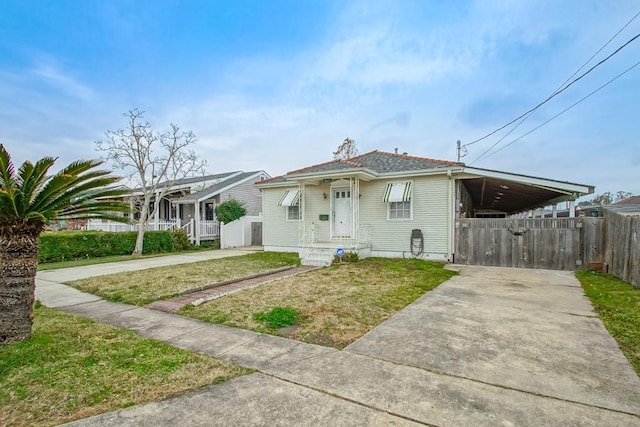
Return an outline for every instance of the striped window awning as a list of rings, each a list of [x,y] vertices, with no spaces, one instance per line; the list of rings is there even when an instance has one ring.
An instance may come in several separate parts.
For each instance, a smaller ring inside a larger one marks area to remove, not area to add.
[[[384,195],[384,202],[407,202],[411,200],[412,196],[412,182],[396,182],[394,183],[388,183]]]
[[[299,190],[289,190],[285,192],[278,205],[287,207],[290,206],[294,206],[299,204],[300,194]]]

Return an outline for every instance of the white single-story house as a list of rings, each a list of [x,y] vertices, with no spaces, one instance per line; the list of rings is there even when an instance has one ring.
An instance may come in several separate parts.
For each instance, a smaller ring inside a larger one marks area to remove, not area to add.
[[[453,261],[455,221],[460,217],[486,217],[520,215],[535,209],[565,201],[572,204],[576,198],[594,191],[592,186],[466,166],[462,163],[384,152],[377,150],[344,160],[335,160],[292,171],[282,176],[260,181],[255,184],[262,191],[263,233],[263,244],[266,250],[299,252],[304,264],[327,265],[339,248],[358,253],[361,258],[369,256],[398,257],[409,256],[438,260]]]
[[[246,210],[248,215],[260,215],[262,207],[262,193],[253,185],[257,181],[271,178],[264,170],[250,172],[235,171],[176,180],[171,182],[161,183],[158,187],[158,191],[164,192],[154,216],[149,222],[148,226],[149,230],[159,230],[183,228],[191,240],[197,244],[202,240],[214,239],[219,236],[219,224],[215,214],[215,208],[220,204],[232,198],[242,203]],[[88,222],[87,228],[108,231],[128,231],[136,228],[135,222],[130,225],[97,220]],[[137,197],[141,195],[140,189],[131,191],[132,209]],[[168,184],[170,188],[164,191]]]

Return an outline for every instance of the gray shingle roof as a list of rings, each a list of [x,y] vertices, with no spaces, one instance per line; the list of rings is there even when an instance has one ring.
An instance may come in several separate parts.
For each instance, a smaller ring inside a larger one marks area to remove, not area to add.
[[[207,181],[225,178],[226,177],[237,173],[241,171],[231,171],[233,172],[228,172],[216,174],[200,176],[193,177],[176,180],[172,183],[172,186],[177,186],[195,183],[203,181]],[[164,181],[157,186],[162,187],[166,185],[167,181]]]
[[[365,168],[377,173],[388,173],[408,171],[441,168],[463,165],[460,163],[438,160],[428,158],[411,156],[403,154],[388,153],[376,150],[371,152],[360,155],[347,160],[336,160],[288,172],[285,176],[294,176],[300,174],[308,174]]]
[[[202,197],[210,197],[214,196],[226,188],[242,181],[254,175],[261,173],[263,171],[253,171],[251,172],[246,172],[208,187],[194,193],[173,200],[174,203],[187,203],[191,202],[193,203]]]

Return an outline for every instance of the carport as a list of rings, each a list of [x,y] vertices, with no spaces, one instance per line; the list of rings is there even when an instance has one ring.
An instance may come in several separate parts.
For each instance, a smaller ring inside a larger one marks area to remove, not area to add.
[[[457,195],[459,214],[455,226],[455,241],[454,258],[456,263],[471,265],[569,270],[573,270],[594,261],[599,254],[601,234],[601,218],[575,218],[574,201],[581,196],[593,193],[593,186],[486,169],[465,167],[457,178]],[[567,201],[568,218],[557,218],[556,204]],[[544,207],[551,207],[550,211],[544,211]]]
[[[511,173],[479,168],[465,167],[457,178],[458,184],[458,197],[461,216],[468,218],[506,217],[521,214],[520,216],[533,216],[533,210],[551,206],[554,217],[556,203],[568,202],[570,212],[569,216],[573,218],[574,202],[577,198],[594,192],[594,186]]]

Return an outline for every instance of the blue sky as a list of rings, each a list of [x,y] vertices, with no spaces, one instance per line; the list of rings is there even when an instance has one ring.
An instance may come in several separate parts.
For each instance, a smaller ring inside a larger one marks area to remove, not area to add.
[[[3,0],[0,4],[0,139],[18,162],[59,155],[59,165],[81,158],[97,158],[94,141],[103,138],[104,131],[125,126],[123,112],[136,107],[146,112],[146,118],[159,131],[172,122],[194,132],[199,139],[195,149],[208,163],[209,172],[264,169],[272,175],[331,159],[331,154],[346,136],[355,139],[361,152],[398,149],[413,155],[455,160],[455,141],[470,142],[508,122],[547,97],[640,10],[636,0],[503,1],[495,0],[467,1],[187,1]],[[596,94],[529,135],[481,161],[473,161],[506,134],[502,132],[468,147],[466,164],[594,185],[597,192],[624,190],[640,195],[640,121],[637,116],[640,91],[640,65]],[[500,148],[552,117],[640,60],[640,38],[559,96],[549,102],[495,147]],[[590,65],[640,33],[640,17],[633,21]]]

